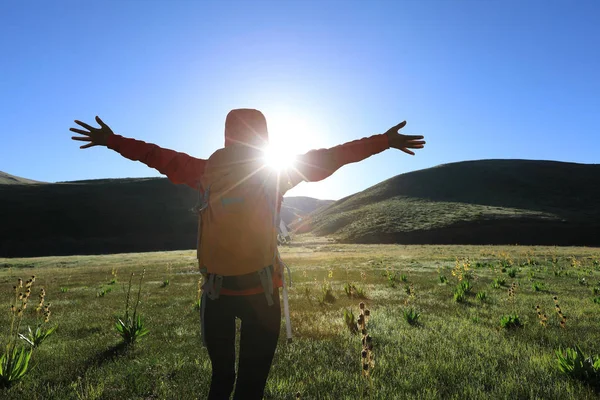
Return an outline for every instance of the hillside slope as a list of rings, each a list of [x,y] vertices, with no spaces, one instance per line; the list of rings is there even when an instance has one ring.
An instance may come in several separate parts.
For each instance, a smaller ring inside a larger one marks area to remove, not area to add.
[[[0,171],[0,185],[26,184],[35,184],[44,183],[20,177],[16,176]]]
[[[0,184],[0,257],[112,253],[163,250],[191,249],[196,247],[197,218],[191,211],[197,200],[197,191],[183,185],[174,185],[164,178],[141,178],[137,179],[108,179],[57,183],[37,185]],[[284,198],[282,214],[295,216],[314,211],[321,203],[315,198]],[[294,205],[290,208],[286,207],[289,201]]]
[[[431,243],[514,244],[599,245],[600,212],[598,208],[600,196],[600,165],[592,165],[544,161],[514,160],[482,160],[448,164],[396,176],[354,195],[342,199],[312,215],[308,224],[297,224],[292,227],[319,235],[333,235],[342,242],[368,243]]]

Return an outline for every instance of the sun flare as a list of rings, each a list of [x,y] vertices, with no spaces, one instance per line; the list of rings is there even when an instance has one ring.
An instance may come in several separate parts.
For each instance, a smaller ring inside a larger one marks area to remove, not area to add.
[[[292,166],[295,158],[288,148],[271,144],[265,149],[264,156],[265,162],[267,166],[277,171],[281,171]]]

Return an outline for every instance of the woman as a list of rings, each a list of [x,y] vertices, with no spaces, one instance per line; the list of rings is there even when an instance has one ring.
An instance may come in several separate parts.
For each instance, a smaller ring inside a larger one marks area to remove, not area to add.
[[[423,136],[402,136],[398,131],[406,125],[405,121],[380,134],[347,143],[328,149],[313,150],[296,157],[294,166],[277,174],[265,167],[263,153],[268,141],[267,121],[261,112],[251,109],[236,109],[228,113],[225,124],[225,147],[214,152],[208,160],[200,159],[151,144],[117,135],[97,116],[98,129],[75,119],[83,129],[69,128],[73,132],[83,135],[72,137],[73,140],[88,142],[79,148],[86,149],[95,146],[105,146],[134,161],[140,161],[164,174],[174,184],[185,184],[199,191],[203,200],[200,209],[198,255],[199,265],[205,277],[202,308],[203,339],[212,363],[212,375],[209,399],[229,399],[235,383],[234,399],[262,399],[266,382],[278,340],[281,320],[279,289],[282,284],[282,272],[276,246],[276,231],[283,194],[303,181],[312,182],[323,180],[344,165],[360,161],[389,148],[398,149],[413,156],[411,149],[424,148]],[[235,318],[241,319],[239,367],[236,381],[235,364]]]

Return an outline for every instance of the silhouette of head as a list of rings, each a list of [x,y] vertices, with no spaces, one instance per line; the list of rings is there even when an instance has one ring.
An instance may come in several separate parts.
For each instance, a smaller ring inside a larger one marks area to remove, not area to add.
[[[226,118],[225,127],[225,148],[235,144],[240,145],[244,145],[252,147],[264,148],[268,143],[268,134],[266,118],[260,111],[253,109],[234,109],[229,112]]]

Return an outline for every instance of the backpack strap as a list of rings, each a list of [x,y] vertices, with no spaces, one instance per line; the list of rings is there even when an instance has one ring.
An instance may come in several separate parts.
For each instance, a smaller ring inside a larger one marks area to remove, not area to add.
[[[223,275],[209,274],[207,282],[203,285],[203,289],[209,299],[214,300],[218,299],[220,295],[221,290],[223,281]]]
[[[262,269],[258,272],[260,279],[267,301],[268,306],[272,306],[274,304],[273,297],[273,292],[274,288],[273,283],[273,277],[272,275],[274,267],[275,266],[271,265]]]

